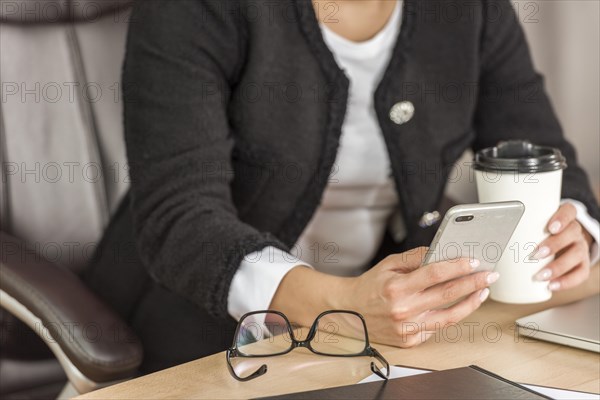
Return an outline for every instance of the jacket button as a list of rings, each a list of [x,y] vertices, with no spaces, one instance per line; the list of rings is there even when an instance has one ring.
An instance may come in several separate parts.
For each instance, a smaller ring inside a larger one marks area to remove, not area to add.
[[[405,123],[412,119],[414,114],[415,110],[413,103],[409,101],[404,101],[394,104],[391,108],[389,114],[390,119],[396,124],[400,125]]]
[[[419,221],[419,226],[423,228],[429,227],[433,225],[439,221],[440,219],[440,214],[437,210],[432,212],[426,212],[424,213]]]

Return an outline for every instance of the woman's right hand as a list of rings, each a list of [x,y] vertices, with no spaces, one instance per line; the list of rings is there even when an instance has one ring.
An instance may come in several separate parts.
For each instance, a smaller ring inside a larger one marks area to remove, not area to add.
[[[329,275],[301,266],[293,268],[282,280],[273,298],[270,308],[284,312],[293,322],[309,327],[318,315],[325,310],[340,309],[357,311],[365,317],[370,339],[374,342],[401,347],[412,347],[426,340],[436,331],[450,324],[458,322],[477,309],[490,293],[487,287],[498,278],[498,273],[486,272],[473,273],[479,262],[460,259],[434,263],[421,267],[427,248],[421,247],[399,254],[390,255],[361,276],[350,278]],[[449,303],[456,303],[445,308]]]
[[[480,265],[478,261],[464,258],[434,263],[421,267],[427,248],[422,247],[399,254],[390,255],[361,276],[347,280],[342,291],[338,292],[338,303],[336,307],[358,311],[364,316],[367,323],[370,339],[375,342],[401,347],[412,347],[425,341],[436,331],[450,324],[457,323],[477,309],[490,293],[487,287],[498,279],[498,272],[471,272]],[[451,303],[455,303],[448,307],[444,307]]]

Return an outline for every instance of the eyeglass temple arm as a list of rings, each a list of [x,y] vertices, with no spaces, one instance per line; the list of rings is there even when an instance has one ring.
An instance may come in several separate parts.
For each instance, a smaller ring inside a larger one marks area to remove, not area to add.
[[[233,367],[231,361],[231,357],[237,357],[235,349],[229,349],[226,353],[227,365],[231,375],[238,381],[248,381],[256,378],[263,375],[267,372],[267,365],[265,364],[261,365],[257,370],[248,376],[244,377],[238,376]]]
[[[388,379],[390,371],[389,363],[387,361],[377,350],[371,347],[372,355],[374,357],[382,363],[385,367],[385,375],[381,370],[375,363],[376,362],[371,362],[371,371],[383,379],[386,380]]]

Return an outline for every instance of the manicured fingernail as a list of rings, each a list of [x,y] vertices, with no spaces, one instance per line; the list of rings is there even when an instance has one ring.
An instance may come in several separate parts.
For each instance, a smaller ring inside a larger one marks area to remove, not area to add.
[[[541,246],[533,256],[533,259],[542,259],[547,257],[550,253],[550,248],[546,246]]]
[[[472,269],[475,269],[480,266],[480,261],[477,259],[473,259],[469,261],[469,263]]]
[[[551,291],[555,291],[559,289],[560,289],[560,283],[558,282],[552,282],[548,285],[548,289]]]
[[[552,275],[552,271],[549,269],[543,269],[534,276],[534,280],[539,281],[545,281],[549,280]]]
[[[488,298],[490,291],[488,288],[483,288],[485,289],[481,290],[479,297],[480,297],[480,301],[483,302]]]
[[[561,227],[561,225],[560,221],[554,221],[554,222],[550,224],[549,229],[550,233],[554,234],[558,233]]]
[[[497,281],[500,275],[498,272],[494,272],[487,275],[486,280],[488,284],[492,284]]]

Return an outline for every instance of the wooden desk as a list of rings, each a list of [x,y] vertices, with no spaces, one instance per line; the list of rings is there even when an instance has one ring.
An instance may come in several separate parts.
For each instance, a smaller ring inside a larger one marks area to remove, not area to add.
[[[519,337],[514,330],[515,319],[547,308],[589,296],[600,291],[600,281],[599,268],[595,267],[589,281],[577,290],[557,294],[550,302],[528,305],[509,305],[488,301],[478,311],[456,326],[450,327],[420,346],[408,350],[374,344],[385,356],[390,363],[439,370],[475,364],[515,381],[592,392],[600,393],[600,356],[594,353]],[[249,398],[337,386],[355,383],[370,374],[368,358],[339,358],[318,356],[302,349],[296,349],[287,355],[273,358],[268,361],[269,370],[266,375],[249,382],[238,382],[231,377],[227,369],[224,353],[214,355],[81,396],[80,399],[182,398],[189,399],[236,399]]]

